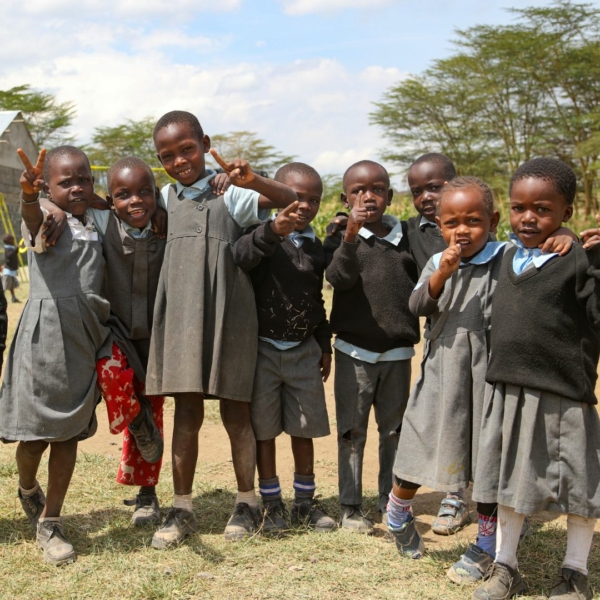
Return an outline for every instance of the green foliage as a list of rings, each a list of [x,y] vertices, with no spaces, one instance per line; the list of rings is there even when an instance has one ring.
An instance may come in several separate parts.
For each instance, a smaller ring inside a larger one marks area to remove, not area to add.
[[[72,102],[59,103],[52,94],[31,90],[30,85],[23,85],[0,91],[0,110],[17,110],[22,112],[30,132],[36,145],[42,147],[52,148],[67,143],[72,143],[73,139],[67,134],[74,118],[76,109]]]

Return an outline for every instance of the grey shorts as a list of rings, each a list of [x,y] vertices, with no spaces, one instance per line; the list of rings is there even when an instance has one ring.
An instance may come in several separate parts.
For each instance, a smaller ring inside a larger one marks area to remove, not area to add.
[[[18,279],[13,276],[9,275],[2,275],[2,284],[4,291],[13,291],[19,287],[19,283]]]
[[[252,399],[250,405],[251,419],[256,438],[261,441],[275,438],[283,432],[295,437],[304,438],[314,438],[328,436],[330,431],[323,384],[321,376],[320,365],[322,350],[313,335],[299,345],[287,350],[278,350],[271,343],[259,340],[257,364]]]

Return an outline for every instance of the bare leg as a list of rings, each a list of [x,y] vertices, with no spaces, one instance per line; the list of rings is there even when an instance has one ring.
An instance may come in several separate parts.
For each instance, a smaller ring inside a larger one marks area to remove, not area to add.
[[[292,436],[291,438],[292,450],[294,458],[295,468],[295,472],[300,475],[314,475],[314,448],[313,439],[309,438],[301,438]]]
[[[49,445],[49,442],[41,441],[19,442],[16,452],[16,459],[19,476],[19,485],[24,489],[32,489],[36,484],[36,477],[40,462],[43,454]]]
[[[270,439],[272,440],[256,441],[256,456],[258,473],[260,479],[271,479],[277,476],[276,465],[276,446],[275,439]]]
[[[74,470],[77,456],[78,437],[75,437],[63,442],[52,442],[50,445],[50,453],[48,471],[48,487],[46,497],[46,504],[41,516],[42,518],[51,517],[59,517]]]
[[[394,480],[393,487],[393,495],[402,500],[412,500],[415,496],[418,490],[418,487],[411,489],[406,488],[399,486]]]
[[[198,435],[204,419],[204,399],[202,394],[195,393],[175,394],[175,408],[172,444],[172,460],[174,491],[175,495],[187,495],[192,493],[193,482],[198,455]]]
[[[239,492],[245,492],[253,490],[254,486],[256,466],[256,442],[250,419],[250,403],[221,399],[220,408],[222,420],[230,439],[233,464]]]

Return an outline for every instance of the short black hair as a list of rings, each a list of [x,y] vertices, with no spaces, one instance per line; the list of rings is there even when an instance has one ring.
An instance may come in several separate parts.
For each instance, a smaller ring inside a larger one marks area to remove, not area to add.
[[[91,171],[89,160],[84,151],[72,145],[63,145],[52,149],[47,152],[43,168],[43,179],[47,184],[53,163],[58,159],[67,156],[78,156],[84,159]]]
[[[419,157],[410,165],[409,169],[419,164],[426,163],[431,163],[441,166],[446,182],[454,179],[457,175],[455,165],[447,156],[441,153],[432,152],[424,154]]]
[[[513,185],[517,182],[527,178],[532,178],[541,179],[552,183],[558,193],[563,196],[568,205],[573,204],[575,199],[577,188],[577,181],[576,176],[572,168],[567,164],[559,159],[549,158],[535,158],[521,165],[515,172],[510,180],[509,195],[512,194]]]
[[[11,241],[14,242],[14,236],[10,234],[5,234],[2,238],[3,243],[11,245],[10,244]]]
[[[154,128],[153,135],[153,140],[156,141],[157,133],[162,129],[172,124],[186,124],[197,137],[199,141],[202,141],[204,134],[203,129],[197,117],[191,113],[184,111],[171,111],[159,118]]]
[[[470,176],[462,176],[450,180],[443,188],[439,203],[437,204],[436,211],[439,214],[444,196],[451,192],[471,188],[478,190],[481,194],[488,214],[492,215],[494,211],[494,197],[491,188],[484,182],[478,178]]]
[[[107,183],[108,193],[111,194],[111,187],[113,178],[116,173],[125,169],[130,169],[139,168],[145,170],[150,175],[151,181],[155,184],[155,180],[154,175],[149,165],[145,161],[140,158],[132,156],[127,156],[116,161],[109,169],[107,175]]]
[[[283,182],[286,176],[290,173],[294,173],[318,180],[322,186],[322,181],[320,175],[313,167],[301,162],[291,162],[279,168],[275,174],[274,181]]]
[[[342,180],[342,184],[345,191],[346,185],[347,177],[354,169],[365,166],[373,166],[377,167],[383,171],[385,175],[389,187],[390,181],[388,172],[383,165],[374,161],[368,160],[362,160],[353,164],[345,170]]]

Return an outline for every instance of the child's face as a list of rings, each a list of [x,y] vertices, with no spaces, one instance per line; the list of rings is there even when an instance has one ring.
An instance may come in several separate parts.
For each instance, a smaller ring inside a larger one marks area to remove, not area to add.
[[[139,167],[127,167],[116,172],[111,179],[111,187],[106,201],[114,208],[115,212],[120,219],[132,227],[143,229],[149,222],[156,210],[159,191],[153,179],[146,169]]]
[[[5,244],[8,245],[15,245],[15,242],[14,237],[10,236],[8,236],[4,241]]]
[[[315,177],[311,177],[300,173],[290,172],[284,178],[283,183],[292,189],[298,197],[299,205],[295,212],[298,214],[295,230],[302,231],[311,223],[317,214],[320,206],[322,191],[322,184],[320,180]]]
[[[367,164],[356,166],[347,174],[344,186],[344,193],[341,194],[341,200],[346,208],[352,208],[357,198],[358,192],[363,191],[363,203],[368,213],[366,223],[374,223],[380,221],[387,208],[391,203],[393,191],[390,187],[388,178],[383,168],[377,165]]]
[[[173,123],[161,129],[156,133],[155,142],[158,158],[168,175],[184,185],[189,186],[202,178],[205,173],[205,154],[210,150],[210,139],[205,134],[201,140],[186,123]]]
[[[407,175],[408,183],[412,196],[414,206],[420,215],[432,222],[435,221],[436,207],[441,197],[442,190],[445,183],[445,179],[442,167],[438,164],[430,162],[423,162],[412,166],[409,170]]]
[[[92,203],[94,195],[93,187],[94,181],[88,162],[80,155],[74,154],[56,157],[52,163],[48,179],[45,184],[45,190],[54,204],[64,211],[76,216],[82,216]]]
[[[498,223],[500,213],[496,212],[490,214],[486,206],[481,192],[475,188],[468,187],[463,189],[448,192],[443,196],[436,221],[444,239],[448,245],[459,244],[461,248],[461,256],[468,258],[473,256],[481,250],[487,243],[490,232],[494,230]]]
[[[518,181],[513,184],[510,201],[510,222],[512,230],[526,248],[538,247],[565,222],[569,220],[573,213],[573,206],[568,204],[563,195],[559,193],[552,182],[542,179],[530,177]]]

